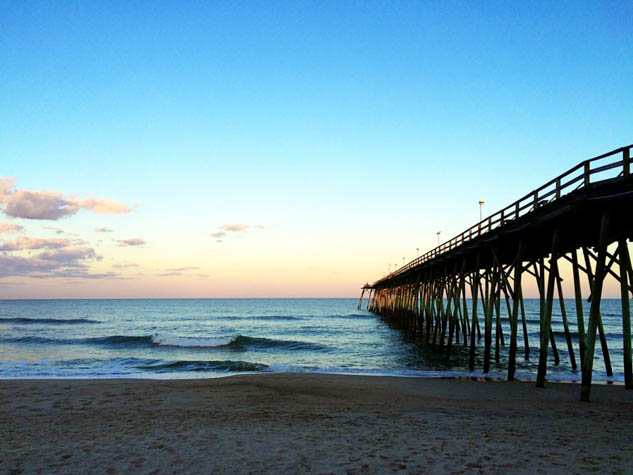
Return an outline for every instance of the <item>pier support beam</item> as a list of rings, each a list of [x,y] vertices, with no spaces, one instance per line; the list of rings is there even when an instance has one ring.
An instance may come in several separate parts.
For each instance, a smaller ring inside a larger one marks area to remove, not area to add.
[[[631,271],[631,263],[626,240],[623,239],[618,242],[618,250],[620,261],[620,278],[623,334],[623,356],[625,387],[627,389],[633,389],[633,366],[632,359],[631,336],[630,309],[630,300],[627,282],[627,276]]]
[[[514,270],[514,280],[513,303],[511,321],[511,336],[508,366],[508,381],[513,381],[515,372],[516,362],[517,339],[518,327],[518,318],[519,306],[523,307],[523,299],[521,283],[522,273],[522,265],[524,245],[522,239],[519,243]]]
[[[607,236],[609,225],[609,216],[605,213],[602,218],[598,250],[598,256],[596,264],[596,273],[593,280],[589,321],[586,339],[584,361],[582,372],[581,401],[589,401],[590,397],[591,386],[596,333],[600,316],[600,306],[605,269],[605,265],[607,246]]]
[[[553,235],[550,265],[550,269],[548,277],[547,293],[544,310],[541,314],[541,341],[539,361],[537,376],[536,386],[540,388],[544,387],[545,378],[547,367],[548,339],[553,339],[553,335],[551,331],[551,319],[553,304],[553,298],[555,279],[558,267],[557,263],[558,257],[558,239],[559,231],[555,230]]]

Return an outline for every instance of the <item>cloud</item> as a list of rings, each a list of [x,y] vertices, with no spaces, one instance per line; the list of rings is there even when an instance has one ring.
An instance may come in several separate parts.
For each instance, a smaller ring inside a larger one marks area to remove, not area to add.
[[[111,266],[114,268],[121,269],[128,268],[132,268],[139,267],[139,265],[134,263],[118,263],[120,264],[115,264]]]
[[[61,229],[56,227],[48,226],[44,226],[43,229],[49,230],[54,232],[57,234],[63,234],[64,231]]]
[[[46,261],[36,258],[28,258],[16,256],[4,255],[0,255],[0,277],[15,276],[25,276],[47,274],[59,267],[53,262]]]
[[[22,232],[24,231],[24,230],[23,226],[17,224],[9,223],[0,223],[0,233]]]
[[[85,278],[89,279],[106,278],[116,278],[117,274],[111,272],[107,273],[91,273],[88,265],[89,261],[101,259],[92,248],[69,245],[64,247],[49,249],[34,256],[24,257],[9,254],[5,248],[4,253],[0,255],[0,277],[13,277],[18,276],[34,278]],[[55,244],[49,242],[31,245],[38,245],[45,249]],[[36,240],[32,241],[48,241],[46,240]],[[51,241],[63,241],[61,240],[47,240]]]
[[[18,237],[15,241],[6,243],[0,246],[0,251],[16,251],[25,250],[48,249],[57,249],[71,245],[71,241],[67,239],[46,239],[26,237]]]
[[[218,231],[209,234],[211,237],[216,238],[216,242],[224,242],[220,239],[229,236],[229,233],[243,233],[247,231],[252,228],[260,230],[264,229],[264,226],[259,224],[258,225],[236,224],[225,224],[218,227]]]
[[[165,272],[157,275],[160,277],[169,277],[182,276],[184,272],[189,271],[198,270],[201,268],[197,266],[185,266],[187,267],[169,268],[165,269]]]
[[[93,229],[95,230],[93,231],[100,233],[108,233],[112,232],[112,230],[108,228],[102,227],[98,227]]]
[[[78,247],[71,246],[50,251],[46,251],[39,254],[38,258],[49,261],[53,261],[62,264],[75,267],[77,262],[82,260],[91,259],[101,260],[101,259],[92,248]]]
[[[146,241],[140,238],[131,238],[129,239],[121,240],[117,240],[117,243],[118,241],[120,247],[127,247],[140,246],[146,244]]]
[[[15,189],[14,179],[0,176],[0,209],[9,216],[27,219],[33,219],[56,220],[66,216],[74,215],[81,209],[91,210],[97,213],[106,214],[115,214],[131,212],[132,208],[108,199],[91,198],[82,200],[72,196],[67,196],[60,192],[44,190],[38,191],[31,191],[19,189]]]
[[[243,224],[226,224],[221,226],[218,228],[224,231],[235,232],[241,232],[246,231],[249,227],[249,225]]]
[[[130,212],[132,208],[109,199],[99,199],[92,198],[78,201],[77,202],[80,208],[91,210],[100,214],[120,214]]]
[[[86,279],[122,279],[124,278],[114,272],[98,273],[89,273],[82,270],[63,270],[59,271],[56,271],[48,275],[38,276],[30,276],[37,278],[63,278]]]
[[[15,187],[14,186],[14,178],[2,177],[0,177],[0,197],[4,196],[10,193],[11,188]]]
[[[18,190],[12,193],[0,196],[0,200],[3,204],[3,210],[5,214],[9,216],[30,219],[39,219],[56,220],[64,216],[75,214],[80,209],[77,205],[71,201],[67,201],[61,193],[45,191],[33,192],[22,190]]]

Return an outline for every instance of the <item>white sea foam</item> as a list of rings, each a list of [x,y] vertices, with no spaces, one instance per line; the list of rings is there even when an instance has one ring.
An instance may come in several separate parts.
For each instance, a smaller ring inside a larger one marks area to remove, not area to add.
[[[266,372],[283,373],[302,373],[316,371],[317,368],[304,367],[302,366],[289,364],[279,363],[272,363],[266,368]]]
[[[161,346],[179,347],[198,348],[209,348],[225,346],[234,341],[236,337],[206,337],[208,338],[200,337],[186,337],[171,335],[156,335],[152,336],[152,343]]]

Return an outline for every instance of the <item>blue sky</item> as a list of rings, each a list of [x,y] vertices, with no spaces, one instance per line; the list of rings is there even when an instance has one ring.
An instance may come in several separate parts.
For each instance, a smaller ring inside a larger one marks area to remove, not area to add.
[[[479,198],[490,214],[586,158],[632,142],[633,64],[633,5],[629,2],[76,2],[0,2],[0,175],[15,178],[15,189],[48,190],[110,199],[134,209],[128,213],[103,215],[84,210],[54,221],[10,218],[6,222],[22,223],[28,236],[42,236],[51,224],[79,236],[103,258],[94,264],[97,272],[124,261],[137,263],[143,274],[104,281],[77,278],[73,288],[82,295],[128,296],[131,279],[139,296],[189,295],[181,289],[194,289],[198,296],[241,296],[352,295],[364,281],[379,278],[388,264],[432,247],[439,229],[448,239],[477,221]],[[6,275],[1,295],[16,295],[19,282],[30,281],[29,296],[65,296],[64,279]],[[98,242],[90,230],[101,225],[113,229],[111,240],[138,237],[147,244],[127,251]],[[228,223],[246,223],[250,230],[220,244],[208,235]],[[184,276],[176,282],[156,278],[165,268],[199,267],[201,277]],[[261,283],[267,274],[274,287]]]

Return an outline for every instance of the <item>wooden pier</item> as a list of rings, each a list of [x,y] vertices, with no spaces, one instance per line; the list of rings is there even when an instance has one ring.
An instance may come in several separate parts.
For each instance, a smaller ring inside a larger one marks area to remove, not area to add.
[[[557,365],[560,357],[551,328],[553,307],[557,299],[560,306],[570,364],[574,369],[580,364],[582,375],[581,400],[589,401],[597,333],[599,338],[607,375],[613,375],[600,309],[605,278],[616,278],[621,291],[624,380],[626,389],[633,389],[630,311],[633,277],[628,241],[633,239],[633,182],[630,145],[584,161],[508,206],[372,284],[363,286],[359,306],[368,292],[368,309],[387,318],[425,343],[432,343],[450,351],[451,345],[460,344],[469,348],[469,369],[474,371],[476,349],[483,337],[483,373],[489,373],[491,358],[499,359],[499,348],[509,338],[507,380],[514,380],[517,354],[517,334],[522,330],[526,356],[530,353],[522,290],[526,278],[535,278],[540,298],[540,347],[536,387],[544,387],[550,347]],[[575,316],[566,312],[560,267],[564,261],[571,269],[576,309]],[[574,318],[577,326],[577,355],[574,350],[573,337],[568,325]],[[511,334],[504,335],[502,321],[506,313]],[[590,290],[589,295],[582,296],[583,279]],[[589,307],[588,322],[583,311],[583,304]]]

